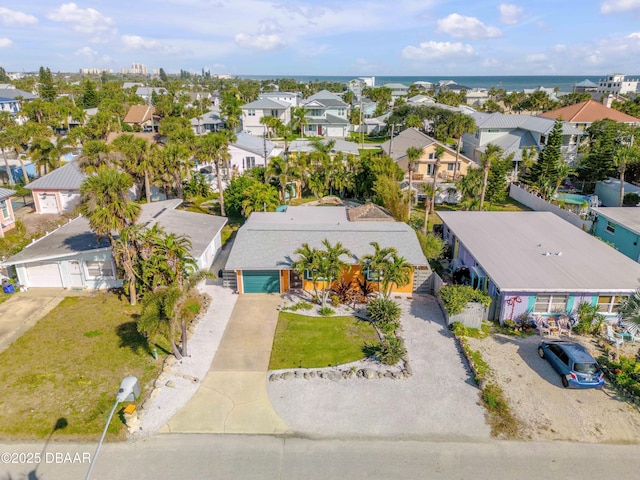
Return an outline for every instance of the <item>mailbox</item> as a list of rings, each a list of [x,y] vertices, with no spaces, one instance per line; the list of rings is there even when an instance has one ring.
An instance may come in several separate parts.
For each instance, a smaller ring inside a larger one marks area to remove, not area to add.
[[[117,402],[131,401],[135,401],[140,395],[140,386],[137,377],[133,376],[126,376],[122,381],[116,398]]]

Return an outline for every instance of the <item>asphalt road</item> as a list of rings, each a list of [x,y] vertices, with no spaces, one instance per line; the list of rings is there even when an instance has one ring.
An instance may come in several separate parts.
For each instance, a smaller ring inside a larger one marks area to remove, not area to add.
[[[120,480],[126,478],[151,479],[306,479],[487,479],[496,480],[561,478],[565,480],[577,479],[614,478],[618,480],[638,478],[637,445],[609,445],[554,442],[550,443],[492,441],[477,443],[465,443],[393,441],[321,440],[265,436],[187,435],[172,434],[156,436],[134,444],[121,443],[104,445],[97,460],[91,479]],[[84,478],[89,466],[87,457],[93,458],[95,444],[40,444],[0,444],[0,480],[67,480]],[[37,454],[43,459],[40,465],[27,462]]]

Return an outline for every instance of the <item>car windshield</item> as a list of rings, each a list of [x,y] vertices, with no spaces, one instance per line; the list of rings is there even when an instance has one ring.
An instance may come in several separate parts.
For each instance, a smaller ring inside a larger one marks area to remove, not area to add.
[[[593,363],[575,363],[574,366],[574,370],[578,373],[593,374],[598,372],[598,368],[597,364]]]

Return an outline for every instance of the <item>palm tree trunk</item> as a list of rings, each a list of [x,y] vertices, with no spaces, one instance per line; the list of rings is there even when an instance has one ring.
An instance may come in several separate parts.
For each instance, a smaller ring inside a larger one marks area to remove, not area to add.
[[[219,196],[219,200],[221,212],[221,216],[226,216],[226,214],[224,204],[224,200],[222,184],[221,172],[221,168],[219,160],[216,160],[215,164],[216,166],[217,181],[218,187]]]
[[[3,157],[6,169],[8,180],[8,182],[10,186],[15,186],[15,184],[8,160],[7,156],[6,158],[6,153],[3,147],[0,147],[0,149],[2,152]]]
[[[423,231],[425,235],[427,234],[428,230],[428,225],[430,206],[430,198],[429,200],[425,194],[425,211],[424,222]]]
[[[146,198],[147,203],[151,203],[151,192],[149,176],[148,170],[145,170],[144,175],[145,192]]]
[[[172,337],[170,340],[170,341],[172,353],[177,360],[181,360],[182,359],[182,355],[177,347]]]
[[[407,219],[410,219],[411,215],[413,195],[412,188],[412,179],[413,167],[412,163],[409,163],[408,173],[409,175],[408,196],[408,212]]]
[[[461,150],[462,137],[461,135],[458,139],[457,145],[455,162],[454,167],[453,178],[454,182],[456,180],[458,175],[459,161],[460,150]]]
[[[129,277],[129,290],[130,304],[132,305],[136,305],[137,303],[137,295],[135,281],[135,277],[131,277],[130,279]]]
[[[25,164],[24,165],[24,160],[21,155],[17,155],[20,162],[24,180],[25,181],[25,185],[29,183],[29,179]]]
[[[184,357],[188,356],[187,345],[187,324],[186,320],[183,319],[181,322],[181,353]]]
[[[490,166],[488,160],[485,164],[484,171],[483,180],[480,199],[479,208],[480,211],[482,211],[486,192],[488,177]]]
[[[433,180],[433,188],[431,201],[429,206],[430,210],[430,213],[432,214],[434,213],[435,199],[437,190],[436,189],[436,185],[437,175],[439,168],[438,162],[437,161],[435,165],[434,163]]]

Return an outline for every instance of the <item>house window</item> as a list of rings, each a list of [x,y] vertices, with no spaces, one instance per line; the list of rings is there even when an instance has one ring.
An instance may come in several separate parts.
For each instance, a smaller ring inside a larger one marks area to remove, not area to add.
[[[454,163],[451,163],[447,164],[447,170],[450,171],[454,171],[455,167],[455,164]]]
[[[541,313],[548,313],[565,312],[568,299],[568,295],[537,295],[534,307],[534,312]]]
[[[310,109],[308,115],[312,117],[321,117],[323,114],[323,110],[321,109]]]
[[[279,115],[279,111],[277,110],[271,110],[271,116],[274,117],[278,117]]]
[[[434,152],[430,152],[428,156],[429,159],[434,159],[435,157],[435,156]]]
[[[338,115],[344,117],[346,114],[345,109],[339,109],[338,111]]]
[[[540,138],[540,145],[545,145],[546,143],[546,136],[542,135]]]
[[[0,212],[2,213],[2,217],[5,219],[9,218],[9,212],[8,207],[7,200],[0,200]]]
[[[312,281],[313,279],[309,270],[305,270],[304,275],[304,279],[307,280]],[[319,277],[315,280],[318,281],[325,281],[326,279],[322,277]]]
[[[112,265],[110,261],[86,261],[85,265],[88,277],[96,278],[97,277],[114,277],[113,269]]]
[[[617,313],[619,305],[628,297],[625,296],[598,296],[598,311],[602,313]]]
[[[256,115],[255,110],[256,109],[248,109],[247,111],[247,115],[250,116],[254,116]]]
[[[371,281],[376,282],[382,280],[382,276],[381,276],[379,271],[378,271],[367,269],[366,272],[365,277],[367,281]]]
[[[606,231],[612,234],[616,233],[615,232],[615,224],[609,221],[607,221],[605,229],[606,229]]]
[[[255,157],[251,156],[252,157],[246,157],[246,167],[247,169],[254,168],[255,166]]]

